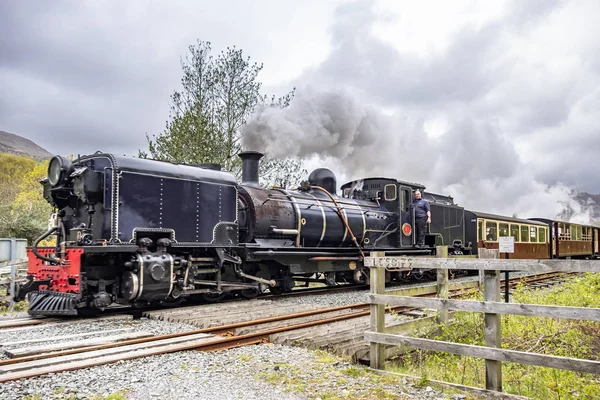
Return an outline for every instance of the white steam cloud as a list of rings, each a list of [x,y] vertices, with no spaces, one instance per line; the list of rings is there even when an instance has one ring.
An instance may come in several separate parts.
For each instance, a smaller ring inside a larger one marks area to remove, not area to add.
[[[547,185],[536,179],[527,163],[522,161],[513,146],[494,125],[466,119],[452,126],[440,136],[432,137],[424,130],[422,121],[410,121],[403,115],[387,115],[365,105],[348,93],[335,91],[315,91],[309,87],[299,91],[289,107],[284,109],[268,107],[259,109],[244,128],[243,145],[245,149],[260,151],[279,158],[318,159],[328,167],[339,172],[349,180],[373,176],[383,176],[423,183],[430,191],[452,195],[457,203],[469,209],[525,218],[531,217],[562,218],[581,223],[590,223],[592,206],[587,207],[574,199],[575,193],[563,184]]]

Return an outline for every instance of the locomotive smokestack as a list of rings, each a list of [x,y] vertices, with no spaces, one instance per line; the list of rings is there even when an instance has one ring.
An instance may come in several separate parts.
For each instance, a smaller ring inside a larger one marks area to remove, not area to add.
[[[259,160],[263,157],[262,153],[254,151],[245,151],[238,154],[242,161],[242,183],[251,186],[259,186]]]

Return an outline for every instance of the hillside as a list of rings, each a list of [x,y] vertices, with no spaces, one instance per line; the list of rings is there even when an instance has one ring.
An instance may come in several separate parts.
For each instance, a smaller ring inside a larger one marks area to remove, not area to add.
[[[14,134],[3,131],[0,131],[0,153],[7,153],[21,156],[25,156],[37,159],[50,159],[53,155],[30,140]]]

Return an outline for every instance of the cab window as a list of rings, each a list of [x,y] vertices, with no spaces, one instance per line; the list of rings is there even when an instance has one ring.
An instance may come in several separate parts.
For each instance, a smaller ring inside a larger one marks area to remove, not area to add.
[[[546,229],[544,228],[539,228],[539,236],[538,238],[540,243],[546,243]]]
[[[496,222],[486,221],[486,236],[485,240],[488,241],[497,241],[497,236],[498,232],[497,224]]]
[[[519,225],[513,224],[510,225],[510,229],[511,233],[510,236],[512,236],[515,238],[515,242],[519,242],[520,240],[519,229]]]
[[[522,225],[521,228],[521,241],[524,242],[528,242],[529,240],[529,230],[527,225]]]
[[[500,223],[498,227],[499,227],[499,235],[500,237],[504,237],[509,236],[509,225],[505,223]]]
[[[384,187],[384,200],[388,201],[392,201],[396,200],[397,196],[397,188],[395,184],[389,184]]]
[[[483,239],[483,221],[479,220],[478,219],[477,225],[478,237],[478,241],[482,241]]]

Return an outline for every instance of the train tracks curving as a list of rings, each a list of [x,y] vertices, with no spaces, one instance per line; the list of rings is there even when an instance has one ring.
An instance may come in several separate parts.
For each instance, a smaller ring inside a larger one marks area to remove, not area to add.
[[[322,308],[252,319],[231,323],[227,323],[184,332],[126,340],[118,342],[44,353],[4,360],[0,360],[0,383],[52,373],[62,372],[149,356],[189,350],[213,351],[266,342],[276,335],[294,331],[300,331],[326,324],[333,324],[368,316],[370,304],[363,303],[336,307]],[[529,284],[552,281],[556,282],[560,274],[545,274],[541,276],[519,277],[511,278],[510,285],[515,287],[518,282]],[[178,321],[194,314],[192,309],[182,312],[178,309],[169,318],[167,310],[161,319]],[[409,313],[416,308],[396,307],[386,310],[395,314]],[[450,296],[458,296],[464,293],[464,289],[451,290]],[[50,319],[45,319],[38,323],[61,323]],[[27,324],[29,320],[14,321],[14,324]],[[197,312],[203,311],[198,307]]]

